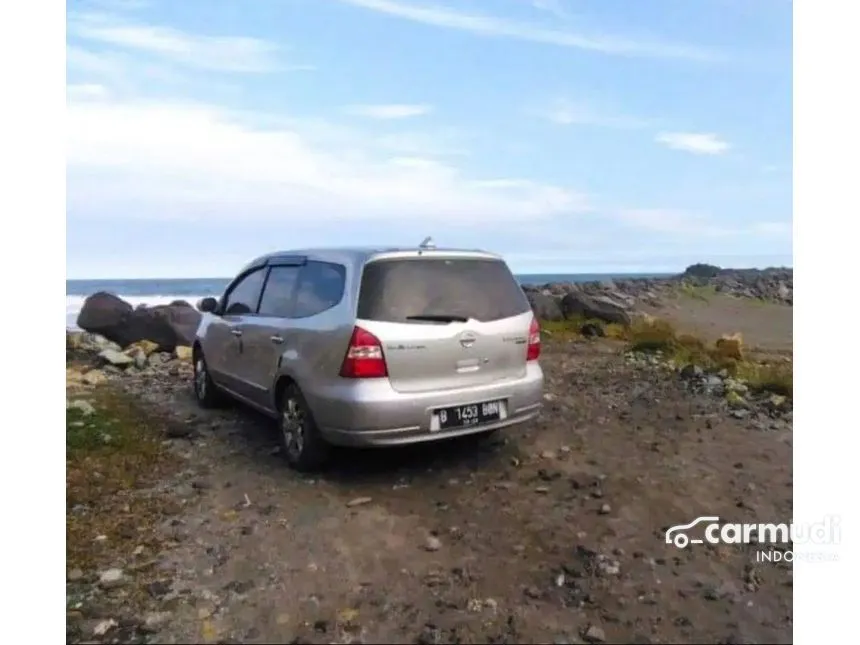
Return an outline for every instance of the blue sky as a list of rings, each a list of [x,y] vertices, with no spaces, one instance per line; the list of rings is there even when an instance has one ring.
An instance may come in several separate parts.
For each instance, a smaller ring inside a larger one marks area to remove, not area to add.
[[[276,249],[321,245],[416,244],[428,234],[441,246],[481,247],[503,253],[518,273],[672,271],[701,260],[728,266],[791,264],[792,185],[791,180],[791,1],[785,0],[70,0],[67,4],[67,278],[194,277],[229,275],[252,256]]]

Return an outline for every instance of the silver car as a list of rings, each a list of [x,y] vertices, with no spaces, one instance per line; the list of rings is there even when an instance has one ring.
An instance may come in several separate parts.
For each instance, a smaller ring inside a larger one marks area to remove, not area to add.
[[[540,330],[525,295],[502,258],[484,251],[441,249],[427,242],[415,248],[300,250],[270,254],[252,261],[231,282],[220,299],[204,298],[197,306],[204,313],[193,349],[195,397],[203,407],[213,406],[224,393],[278,420],[286,459],[296,469],[306,471],[322,466],[330,445],[369,446],[401,445],[493,431],[534,419],[540,411],[544,378],[539,362]]]

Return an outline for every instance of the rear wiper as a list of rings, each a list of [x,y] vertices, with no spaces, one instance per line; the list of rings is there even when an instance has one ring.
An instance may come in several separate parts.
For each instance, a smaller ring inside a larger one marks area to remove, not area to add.
[[[413,320],[448,323],[455,322],[467,322],[469,318],[457,315],[435,314],[427,314],[425,315],[419,315],[407,316],[405,320]]]

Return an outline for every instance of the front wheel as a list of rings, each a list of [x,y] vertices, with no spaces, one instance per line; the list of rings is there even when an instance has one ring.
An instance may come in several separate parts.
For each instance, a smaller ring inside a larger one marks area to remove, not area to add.
[[[279,426],[282,449],[289,465],[300,472],[310,472],[321,468],[327,461],[329,454],[329,446],[321,436],[308,406],[299,388],[294,384],[288,384],[280,397],[279,414]]]
[[[220,403],[221,399],[220,393],[210,375],[206,361],[201,351],[197,351],[194,356],[194,366],[193,387],[195,398],[199,405],[204,408],[211,408],[215,407]]]

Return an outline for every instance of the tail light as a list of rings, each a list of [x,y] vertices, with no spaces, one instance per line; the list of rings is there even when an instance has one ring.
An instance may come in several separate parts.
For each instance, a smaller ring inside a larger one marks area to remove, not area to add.
[[[539,359],[541,348],[541,342],[540,327],[536,318],[533,318],[530,325],[529,334],[527,353],[527,361],[535,361]]]
[[[356,326],[353,331],[346,354],[341,367],[340,376],[346,378],[382,378],[388,375],[386,364],[381,343],[377,337],[360,327]]]

